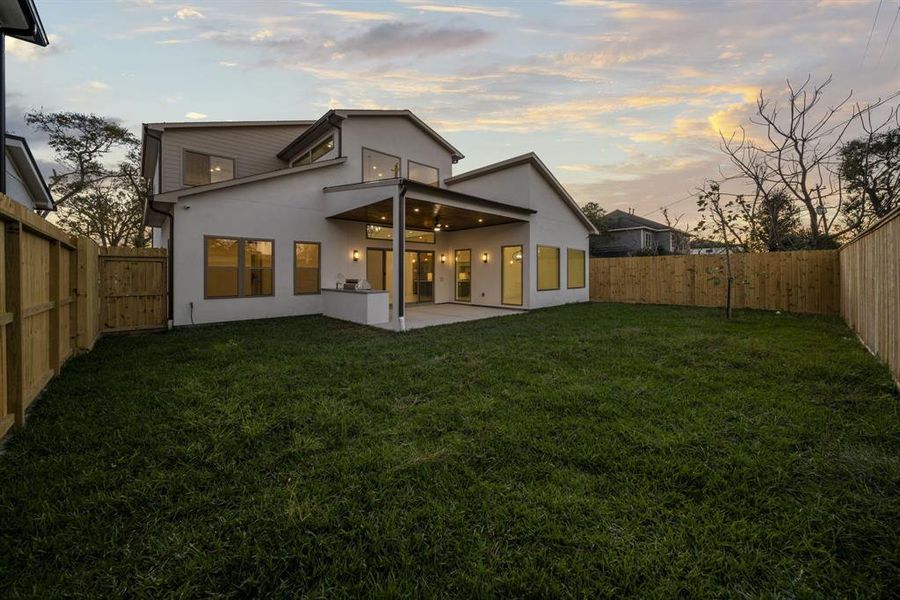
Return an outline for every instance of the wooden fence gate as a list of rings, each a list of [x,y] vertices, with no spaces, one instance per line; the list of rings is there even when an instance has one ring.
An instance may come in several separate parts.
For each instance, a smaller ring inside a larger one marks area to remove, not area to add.
[[[105,248],[100,251],[99,274],[100,278],[101,332],[107,333],[159,329],[167,328],[167,253],[165,249],[140,248]]]

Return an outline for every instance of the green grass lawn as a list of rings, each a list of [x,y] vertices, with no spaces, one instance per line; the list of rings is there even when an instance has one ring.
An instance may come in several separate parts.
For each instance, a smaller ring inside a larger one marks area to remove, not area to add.
[[[86,596],[332,596],[350,595],[738,597],[876,597],[897,594],[900,584],[900,400],[887,373],[838,319],[742,311],[728,324],[712,309],[594,304],[562,307],[515,316],[396,334],[315,317],[268,320],[101,340],[93,352],[73,360],[33,409],[27,428],[12,435],[0,460],[0,595],[17,597]]]

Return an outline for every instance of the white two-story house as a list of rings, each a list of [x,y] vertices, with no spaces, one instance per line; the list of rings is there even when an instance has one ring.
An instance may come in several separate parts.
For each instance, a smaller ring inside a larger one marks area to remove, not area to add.
[[[331,110],[315,121],[148,123],[143,128],[143,174],[153,185],[145,210],[145,222],[154,228],[154,245],[170,249],[170,320],[175,325],[322,313],[355,321],[404,329],[407,307],[430,302],[528,309],[587,300],[588,236],[596,230],[545,165],[531,153],[460,174],[452,173],[463,154],[410,111]],[[371,291],[344,291],[341,284],[354,280],[368,282]]]

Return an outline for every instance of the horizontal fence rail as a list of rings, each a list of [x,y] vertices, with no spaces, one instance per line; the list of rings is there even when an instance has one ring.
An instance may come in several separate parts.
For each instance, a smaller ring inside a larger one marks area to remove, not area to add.
[[[592,301],[607,302],[665,304],[713,307],[724,307],[727,281],[725,255],[678,255],[625,258],[592,258],[590,272],[590,296]],[[739,253],[731,255],[733,278],[732,307],[775,310],[803,313],[838,314],[840,310],[838,253],[834,250],[766,253]]]
[[[900,209],[896,209],[874,226],[846,244],[840,250],[841,279],[840,283],[841,305],[841,315],[851,328],[857,333],[864,344],[890,368],[895,380],[900,386]]]

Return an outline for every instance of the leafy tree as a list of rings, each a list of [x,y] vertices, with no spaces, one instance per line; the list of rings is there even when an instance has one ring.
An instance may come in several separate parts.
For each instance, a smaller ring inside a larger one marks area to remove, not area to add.
[[[789,249],[795,249],[792,242],[798,238],[801,227],[797,206],[784,190],[776,190],[765,195],[759,204],[758,219],[758,226],[754,229],[755,237],[752,243],[755,249],[764,249],[768,251],[781,251]]]
[[[731,254],[733,247],[739,244],[736,232],[740,213],[735,201],[722,198],[720,184],[715,181],[708,181],[704,189],[700,190],[697,203],[702,216],[701,220],[696,227],[698,231],[712,232],[722,243],[725,250],[724,254],[725,260],[724,273],[726,285],[725,292],[725,315],[727,319],[732,319],[732,291],[734,284],[734,279],[731,262]],[[714,282],[719,283],[720,268],[716,273],[711,273]]]
[[[843,180],[848,196],[844,209],[849,221],[858,223],[857,229],[863,229],[895,207],[900,205],[900,122],[895,111],[891,114],[897,126],[881,133],[878,127],[872,126],[871,119],[861,119],[865,135],[847,143],[841,148],[839,172]]]
[[[589,256],[598,256],[601,251],[601,236],[605,234],[606,230],[605,219],[606,214],[604,209],[596,202],[589,202],[582,207],[582,211],[588,219],[596,228],[600,233],[597,235],[591,235],[589,241]]]
[[[123,126],[110,119],[91,114],[68,112],[46,113],[41,110],[26,113],[26,123],[49,136],[49,145],[54,152],[56,165],[50,177],[49,185],[56,199],[58,224],[71,233],[91,237],[103,246],[147,245],[146,229],[142,225],[143,203],[148,191],[146,183],[140,176],[140,148],[138,139]]]

